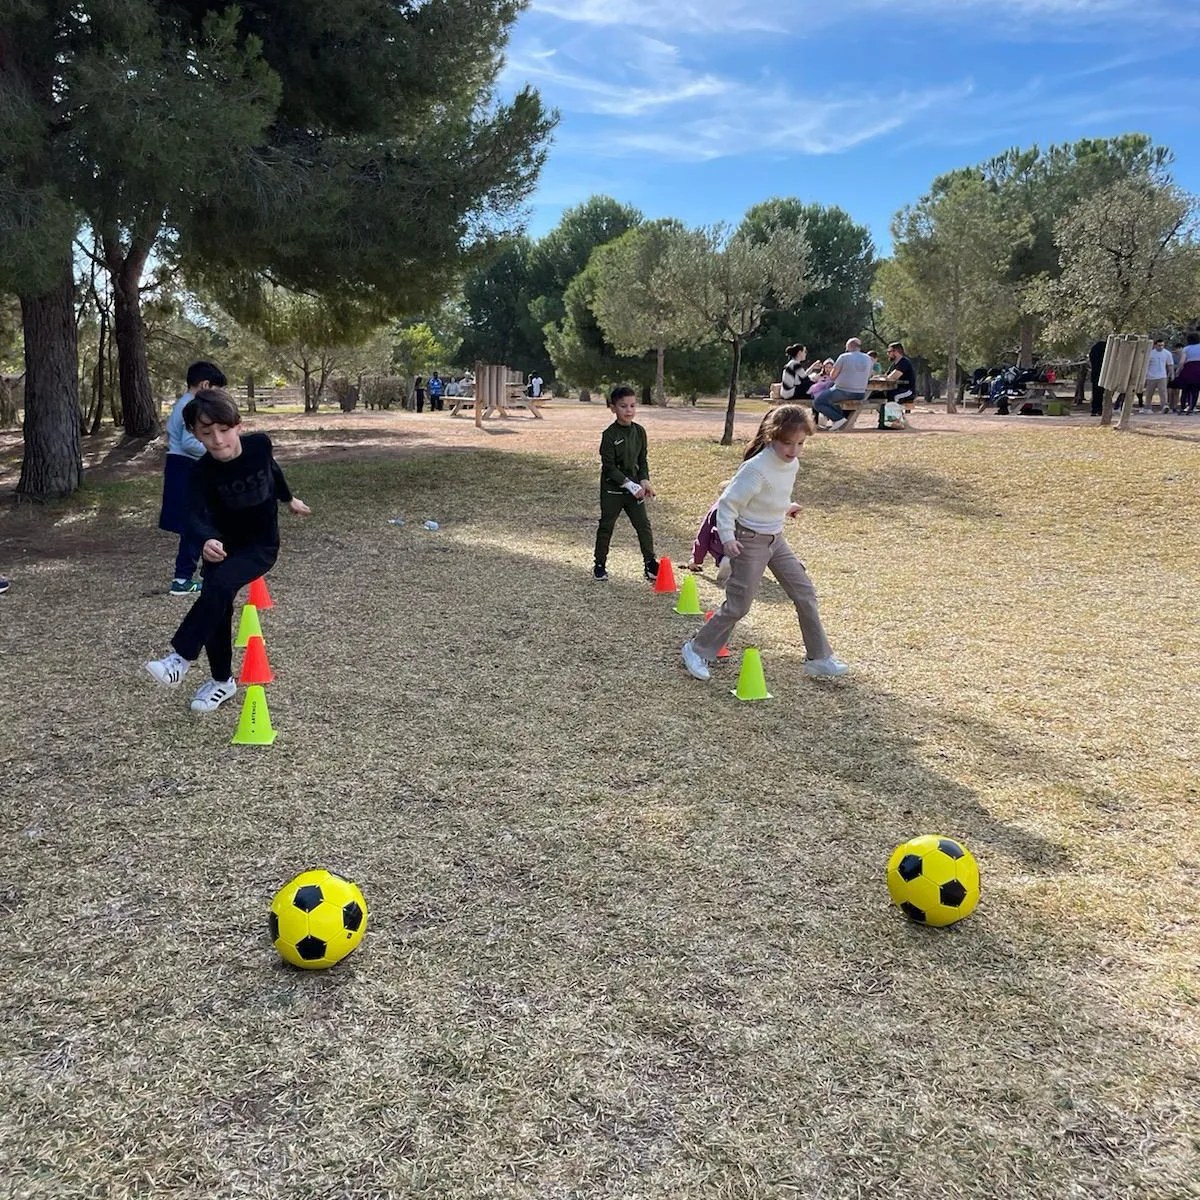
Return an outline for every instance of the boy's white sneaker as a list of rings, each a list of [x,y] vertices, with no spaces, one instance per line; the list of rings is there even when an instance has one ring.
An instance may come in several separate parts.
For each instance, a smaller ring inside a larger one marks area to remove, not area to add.
[[[173,687],[179,684],[190,667],[191,663],[176,652],[172,652],[162,659],[150,661],[145,664],[146,670],[160,683],[166,686]]]
[[[711,677],[707,663],[695,650],[690,640],[683,644],[681,653],[684,666],[690,675],[701,681],[708,681]]]
[[[235,680],[231,678],[225,681],[219,681],[212,679],[201,685],[191,703],[191,710],[195,712],[213,712],[223,703],[235,695],[237,688]]]
[[[846,675],[849,671],[848,665],[831,654],[827,658],[806,660],[803,664],[803,672],[810,677],[840,677]]]

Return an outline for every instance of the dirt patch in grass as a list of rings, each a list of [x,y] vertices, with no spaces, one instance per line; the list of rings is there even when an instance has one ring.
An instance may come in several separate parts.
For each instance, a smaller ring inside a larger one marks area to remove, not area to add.
[[[160,487],[153,463],[95,482],[74,502],[2,515],[17,583],[0,602],[7,707],[0,903],[6,974],[0,997],[0,1162],[19,1197],[988,1197],[1176,1200],[1198,1194],[1199,1074],[1197,744],[1189,729],[1200,673],[1190,622],[1197,605],[1196,458],[1191,444],[1078,427],[970,425],[961,436],[831,435],[805,448],[793,540],[817,582],[833,644],[855,673],[825,687],[802,678],[794,615],[772,583],[733,642],[761,648],[775,702],[742,706],[730,697],[734,666],[706,687],[682,674],[677,647],[694,626],[642,584],[632,531],[619,528],[608,586],[589,581],[599,410],[548,440],[533,423],[465,452],[337,434],[345,453],[305,455],[304,431],[271,426],[293,486],[316,510],[305,524],[287,518],[264,631],[277,680],[267,691],[279,740],[266,750],[229,746],[236,710],[193,718],[183,692],[162,692],[139,667],[172,633],[181,604],[162,594],[173,548],[153,527]],[[338,969],[310,977],[278,964],[263,932],[271,892],[299,869],[319,863],[357,878],[372,910],[364,946]],[[942,933],[911,927],[887,902],[882,867],[893,844],[927,830],[958,836],[980,859],[984,895],[975,917]],[[650,414],[659,549],[678,559],[739,451],[714,445],[719,419],[674,439]],[[709,571],[701,599],[720,601]]]

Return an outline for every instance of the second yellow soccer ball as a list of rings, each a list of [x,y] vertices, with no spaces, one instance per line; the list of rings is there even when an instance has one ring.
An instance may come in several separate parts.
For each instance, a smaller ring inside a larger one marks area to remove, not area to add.
[[[892,901],[913,921],[937,927],[950,925],[971,914],[978,903],[980,888],[978,864],[970,852],[954,839],[939,835],[923,835],[901,844],[892,852],[887,865],[887,884]]]

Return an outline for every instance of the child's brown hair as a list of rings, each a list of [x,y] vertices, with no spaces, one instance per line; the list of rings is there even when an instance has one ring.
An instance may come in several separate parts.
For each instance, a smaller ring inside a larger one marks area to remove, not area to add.
[[[749,459],[767,447],[775,440],[791,436],[802,429],[809,435],[815,434],[815,426],[811,413],[803,406],[792,404],[782,404],[769,411],[764,417],[755,436],[744,454],[744,461]]]
[[[229,427],[233,427],[241,424],[241,417],[236,403],[228,392],[221,388],[209,388],[200,390],[185,407],[182,414],[186,428],[193,433],[198,422]]]

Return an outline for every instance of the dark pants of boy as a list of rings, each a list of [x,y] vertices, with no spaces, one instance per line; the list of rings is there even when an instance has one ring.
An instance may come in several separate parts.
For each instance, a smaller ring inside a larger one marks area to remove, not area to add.
[[[179,543],[174,566],[174,578],[187,580],[193,577],[200,559],[203,539],[192,532],[188,511],[190,500],[190,482],[196,461],[184,454],[168,454],[165,461],[163,499],[158,527],[179,535]]]
[[[602,489],[600,496],[601,514],[597,531],[595,547],[595,562],[603,567],[606,563],[613,532],[618,518],[622,512],[626,513],[637,534],[640,549],[645,563],[652,564],[655,559],[652,530],[644,501],[637,500],[627,490],[613,491]]]
[[[180,535],[178,552],[175,560],[174,579],[191,579],[195,572],[197,564],[200,561],[203,539],[189,532]]]
[[[232,677],[232,625],[234,600],[239,590],[271,569],[277,559],[278,547],[252,546],[230,552],[226,559],[218,563],[205,562],[202,568],[202,590],[176,632],[171,643],[174,650],[189,661],[198,659],[202,649],[206,651],[213,680],[223,681]]]

